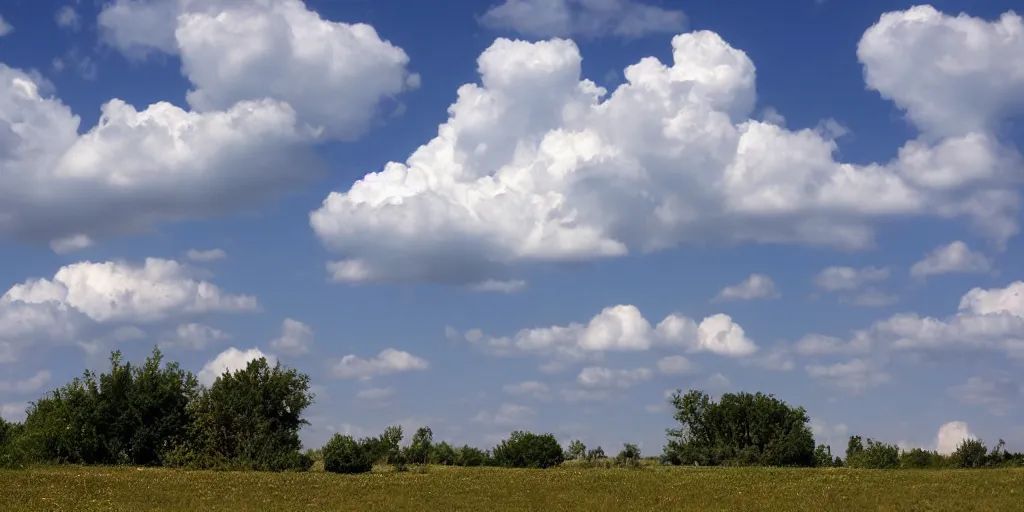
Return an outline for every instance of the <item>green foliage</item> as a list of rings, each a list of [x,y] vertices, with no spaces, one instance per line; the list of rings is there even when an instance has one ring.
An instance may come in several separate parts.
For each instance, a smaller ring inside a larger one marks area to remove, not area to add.
[[[524,468],[546,468],[556,466],[564,462],[562,450],[555,437],[551,434],[538,434],[522,431],[514,431],[493,450],[493,457],[498,466]]]
[[[950,467],[955,468],[962,468],[966,469],[986,467],[987,459],[987,448],[981,440],[977,439],[965,439],[960,443],[955,451],[950,456]]]
[[[814,455],[816,467],[834,467],[836,459],[833,458],[830,445],[820,444],[816,449]]]
[[[430,464],[449,465],[455,465],[456,459],[456,454],[454,449],[448,442],[442,442],[432,446],[430,456]]]
[[[570,442],[567,450],[564,456],[565,460],[580,460],[585,458],[587,453],[586,446],[578,439]]]
[[[641,451],[637,445],[629,443],[625,443],[622,451],[615,457],[615,463],[620,466],[639,468],[641,464]]]
[[[905,451],[900,454],[900,460],[899,467],[906,469],[938,469],[948,467],[948,459],[934,451],[925,450],[920,448],[913,448],[908,451]]]
[[[892,469],[900,467],[900,449],[896,446],[867,438],[867,447],[862,446],[860,436],[852,436],[849,441],[846,465],[852,468],[879,469]]]
[[[64,386],[49,393],[30,406],[19,443],[21,453],[29,460],[90,464],[160,465],[187,437],[189,425],[187,410],[190,399],[196,392],[197,383],[193,375],[180,369],[176,363],[169,363],[161,367],[163,356],[155,347],[151,355],[141,367],[122,362],[120,352],[112,352],[110,372],[98,375],[89,371]]]
[[[301,447],[299,429],[308,422],[302,418],[302,412],[313,402],[313,395],[309,391],[309,377],[292,369],[283,369],[278,362],[272,369],[264,357],[249,362],[246,368],[233,373],[227,372],[217,378],[209,389],[203,388],[189,404],[188,412],[191,422],[188,441],[172,457],[173,464],[204,468],[216,467],[276,471],[300,468],[306,462],[297,456]]]
[[[405,451],[407,462],[415,464],[425,464],[429,462],[432,445],[432,430],[428,427],[420,427],[413,436],[410,444]]]
[[[680,389],[671,396],[671,402],[675,410],[674,419],[680,423],[680,428],[666,430],[669,437],[663,460],[673,464],[793,466],[813,466],[815,462],[815,443],[808,424],[809,419],[803,407],[791,407],[772,395],[741,393],[736,394],[726,393],[716,403],[705,393],[696,390],[683,394]]]
[[[493,465],[493,460],[488,452],[468,445],[465,445],[455,450],[455,465],[469,467]]]
[[[371,471],[373,466],[372,456],[369,452],[368,447],[355,441],[351,436],[336,434],[321,449],[325,471],[335,473],[352,474],[365,473]]]

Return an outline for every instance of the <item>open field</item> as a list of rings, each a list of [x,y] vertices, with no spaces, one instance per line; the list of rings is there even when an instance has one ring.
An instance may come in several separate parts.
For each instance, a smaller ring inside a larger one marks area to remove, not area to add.
[[[321,473],[195,472],[164,469],[55,467],[18,471],[0,471],[0,503],[5,511],[36,510],[94,511],[99,510],[349,510],[353,511],[430,510],[502,511],[521,510],[680,510],[723,511],[932,510],[967,511],[1020,510],[1024,492],[1024,470],[988,470],[978,471],[716,468],[576,469],[528,470],[430,467],[426,472],[378,473],[350,476]]]

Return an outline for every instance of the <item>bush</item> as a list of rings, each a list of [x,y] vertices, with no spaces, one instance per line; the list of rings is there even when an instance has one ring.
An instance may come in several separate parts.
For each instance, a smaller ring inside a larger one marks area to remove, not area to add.
[[[430,462],[433,464],[446,465],[455,465],[456,455],[454,448],[448,442],[442,442],[432,446],[430,457]]]
[[[579,440],[573,440],[569,445],[564,456],[564,460],[580,460],[585,458],[587,453],[586,446]]]
[[[334,473],[351,474],[356,474],[370,472],[373,466],[373,462],[366,446],[360,444],[350,436],[335,434],[324,446],[321,450],[325,471]]]
[[[926,450],[919,448],[915,448],[904,452],[900,456],[900,467],[906,469],[938,469],[948,466],[946,458],[936,452]]]
[[[428,427],[421,427],[413,436],[410,444],[405,450],[407,462],[415,464],[424,464],[428,463],[432,447],[432,430]]]
[[[546,468],[556,466],[564,461],[561,447],[554,436],[550,434],[540,435],[523,431],[516,431],[511,433],[509,438],[501,442],[493,451],[494,460],[500,466],[522,468]]]
[[[635,444],[625,443],[622,451],[616,456],[615,461],[616,464],[622,466],[635,468],[639,468],[641,464],[641,451]]]
[[[900,467],[900,451],[898,447],[868,438],[866,448],[861,445],[859,436],[853,436],[850,440],[846,465],[852,468],[877,469],[892,469]]]
[[[455,450],[455,465],[460,466],[471,467],[492,465],[493,461],[489,453],[483,450],[468,445],[465,445]]]
[[[950,457],[950,467],[968,469],[985,467],[987,460],[987,448],[981,440],[977,439],[964,439],[958,446],[954,452]]]

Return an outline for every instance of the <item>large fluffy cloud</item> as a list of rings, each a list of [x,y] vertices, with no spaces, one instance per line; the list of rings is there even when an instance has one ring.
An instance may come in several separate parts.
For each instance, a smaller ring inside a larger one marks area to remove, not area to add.
[[[32,279],[12,287],[0,297],[0,360],[9,362],[17,359],[19,352],[36,343],[83,343],[85,339],[101,336],[111,339],[126,339],[142,335],[132,324],[148,324],[214,312],[247,311],[257,309],[257,301],[253,296],[228,294],[214,284],[194,277],[188,268],[174,261],[149,257],[141,266],[123,262],[80,262],[60,268],[52,279]]]
[[[384,99],[396,95],[418,80],[405,69],[408,59],[402,50],[384,41],[368,25],[350,25],[323,20],[297,0],[265,0],[255,1],[185,0],[121,1],[107,6],[99,22],[119,48],[150,47],[179,52],[183,71],[194,87],[188,94],[189,110],[162,101],[141,109],[115,98],[102,105],[99,123],[80,132],[80,119],[54,95],[44,80],[0,63],[0,234],[53,243],[55,250],[66,251],[91,244],[94,238],[146,229],[156,221],[206,217],[248,207],[309,180],[318,168],[309,146],[326,138],[353,139],[366,129]],[[172,49],[165,41],[166,24],[171,24],[175,45]]]
[[[382,99],[392,97],[418,84],[419,77],[407,72],[408,57],[403,50],[380,38],[372,25],[326,21],[299,0],[256,0],[244,2],[229,0],[121,0],[105,7],[98,21],[108,42],[129,54],[148,48],[180,55],[184,73],[195,86],[186,96],[190,106],[201,112],[223,110],[242,100],[256,100],[269,97],[288,102],[302,121],[332,137],[351,139],[359,135],[368,127]]]
[[[605,352],[643,351],[655,348],[684,350],[688,352],[708,352],[724,356],[737,357],[751,356],[759,349],[756,343],[747,337],[745,331],[727,315],[717,314],[706,318],[699,322],[677,314],[670,314],[655,326],[642,316],[638,308],[631,305],[619,305],[606,308],[589,320],[586,324],[572,323],[562,326],[539,327],[523,329],[510,337],[492,337],[475,328],[460,335],[471,344],[498,355],[531,354],[549,358],[555,363],[570,363],[602,360]],[[451,337],[461,336],[450,328],[447,334]]]
[[[232,347],[219,354],[214,358],[206,363],[197,375],[198,382],[206,386],[210,386],[221,376],[226,372],[231,373],[245,369],[251,361],[261,358],[265,358],[270,366],[274,366],[277,362],[277,358],[272,354],[266,354],[257,348],[242,350]]]
[[[611,93],[580,77],[582,56],[574,42],[558,39],[533,43],[498,39],[477,59],[481,83],[463,85],[436,137],[416,150],[404,163],[394,162],[354,183],[348,191],[331,193],[311,216],[311,225],[324,244],[343,258],[328,265],[336,281],[417,280],[476,282],[504,273],[515,262],[592,259],[660,249],[688,242],[795,243],[860,248],[873,244],[873,222],[882,217],[931,215],[946,218],[967,217],[997,242],[1015,234],[1019,196],[1010,185],[1021,159],[1016,151],[1000,144],[994,128],[1019,100],[1011,93],[1024,86],[1024,74],[1008,65],[1024,48],[1020,18],[1007,14],[998,22],[944,16],[928,6],[887,14],[864,34],[856,52],[864,65],[868,85],[907,111],[922,135],[906,143],[892,161],[858,166],[834,160],[837,147],[830,130],[790,130],[751,118],[756,96],[754,66],[745,53],[728,45],[715,32],[699,31],[673,37],[671,66],[649,56],[625,69],[626,82]],[[935,32],[973,41],[966,51],[932,42]],[[971,123],[961,123],[958,115],[980,95],[989,107],[971,114]],[[905,71],[926,66],[921,74]]]

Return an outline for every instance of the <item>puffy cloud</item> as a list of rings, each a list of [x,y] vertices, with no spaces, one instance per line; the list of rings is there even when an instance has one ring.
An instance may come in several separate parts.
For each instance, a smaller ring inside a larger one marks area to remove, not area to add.
[[[205,325],[197,323],[188,323],[177,326],[175,330],[164,338],[160,345],[166,347],[182,347],[194,350],[202,350],[218,342],[230,339],[230,335],[224,331]]]
[[[351,140],[363,133],[377,115],[381,102],[407,89],[418,80],[405,69],[408,58],[402,50],[379,38],[372,26],[325,21],[298,0],[264,0],[245,2],[222,0],[121,0],[107,5],[98,20],[107,41],[126,52],[143,49],[177,52],[193,89],[187,95],[189,110],[161,101],[140,110],[115,97],[102,105],[99,123],[80,134],[80,118],[48,91],[52,87],[36,76],[0,64],[0,234],[38,242],[92,239],[149,229],[155,222],[214,216],[253,206],[314,178],[322,167],[310,146],[328,138]]]
[[[747,357],[758,350],[756,343],[747,337],[744,330],[727,315],[717,314],[706,318],[699,323],[689,318],[671,313],[655,327],[633,305],[618,305],[605,308],[585,324],[573,323],[563,326],[540,327],[523,329],[511,337],[491,337],[476,328],[465,332],[463,336],[470,343],[498,355],[531,354],[553,357],[558,362],[576,362],[600,360],[605,351],[643,351],[655,348],[680,348],[692,352],[708,352],[731,357]],[[454,329],[448,329],[447,336],[454,337],[458,334]]]
[[[776,285],[772,279],[768,276],[763,274],[751,274],[749,277],[740,283],[732,286],[728,286],[721,290],[715,299],[721,301],[734,300],[746,300],[770,298],[774,298],[780,295]]]
[[[485,411],[478,412],[471,420],[475,422],[488,423],[499,426],[517,427],[525,425],[530,423],[536,415],[536,411],[532,408],[523,405],[508,403],[503,403],[498,410],[492,413]]]
[[[888,279],[890,272],[888,268],[865,267],[860,269],[844,266],[834,266],[823,269],[814,279],[814,284],[822,290],[831,292],[856,290],[867,284],[880,282]]]
[[[124,262],[79,262],[60,268],[52,279],[32,279],[12,287],[0,297],[0,362],[13,362],[22,350],[37,344],[78,344],[84,348],[101,346],[106,343],[138,338],[145,335],[132,323],[159,323],[205,313],[249,311],[257,309],[257,300],[253,296],[228,294],[212,283],[194,278],[187,268],[174,261],[149,257],[142,266]]]
[[[295,355],[301,355],[309,352],[313,339],[313,331],[307,324],[287,317],[282,324],[282,335],[270,342],[271,348],[280,352]]]
[[[982,376],[969,377],[964,383],[951,387],[948,391],[949,395],[962,403],[984,407],[994,416],[1002,416],[1019,404],[1024,397],[1024,385],[1005,376],[986,377]]]
[[[611,35],[622,37],[637,37],[651,33],[680,31],[685,24],[686,18],[682,11],[665,9],[635,0],[505,0],[502,4],[491,7],[480,19],[481,23],[493,29],[512,30],[528,36],[548,37],[577,35],[588,37]]]
[[[272,366],[276,364],[277,360],[273,354],[266,354],[256,347],[244,351],[231,347],[219,354],[213,359],[206,363],[197,375],[199,382],[206,386],[210,386],[222,375],[226,372],[231,373],[245,369],[251,361],[261,358],[266,358],[267,362]]]
[[[810,377],[832,381],[836,386],[854,393],[858,393],[870,388],[879,386],[891,380],[889,375],[876,367],[874,363],[863,359],[854,359],[847,362],[830,365],[808,365],[805,369]]]
[[[962,441],[976,437],[969,431],[968,423],[961,421],[952,421],[942,425],[938,431],[936,438],[936,451],[944,455],[948,455],[953,453]]]
[[[55,13],[55,22],[60,27],[75,30],[79,29],[79,16],[73,7],[69,6],[63,6]]]
[[[688,359],[682,356],[676,355],[667,356],[659,360],[657,363],[658,370],[666,374],[682,374],[689,373],[695,370],[696,366]]]
[[[912,216],[967,217],[998,242],[1015,233],[1019,198],[1012,183],[1021,157],[987,131],[937,131],[926,122],[920,138],[908,142],[893,161],[860,165],[835,161],[837,145],[830,130],[791,130],[750,118],[756,100],[754,65],[746,55],[707,30],[674,36],[671,66],[649,56],[624,69],[625,82],[611,93],[580,77],[581,56],[574,42],[558,39],[533,43],[498,39],[477,59],[481,83],[463,85],[436,137],[418,148],[404,163],[393,162],[355,182],[347,191],[332,192],[311,215],[311,226],[324,244],[342,258],[329,266],[336,279],[348,281],[418,280],[472,283],[507,275],[516,263],[596,259],[661,249],[685,243],[793,243],[864,249],[874,244],[873,224],[881,219]],[[871,85],[888,98],[919,61],[946,62],[949,44],[936,45],[889,27],[895,19],[916,19],[920,10],[890,14],[865,33],[858,50]],[[1014,81],[995,59],[972,59],[979,90]],[[1016,18],[1010,16],[1000,25],[972,19],[987,35],[979,43],[999,47],[998,33],[1012,33]],[[929,71],[939,91],[963,80],[936,65]],[[976,94],[943,95],[937,106],[956,102],[949,111],[959,111]],[[991,98],[992,105],[1008,106],[1017,100],[1005,94]],[[919,21],[925,25],[946,25],[953,18],[940,16]],[[919,119],[917,103],[894,99]],[[958,178],[952,183],[938,177],[951,169]],[[874,51],[897,45],[899,51]]]
[[[149,322],[161,320],[174,315],[201,313],[221,311],[225,312],[253,310],[257,308],[257,301],[253,296],[225,294],[214,284],[192,278],[187,268],[175,261],[149,257],[141,267],[124,262],[80,262],[63,267],[57,271],[52,280],[36,279],[11,287],[0,299],[0,304],[19,302],[29,304],[54,303],[65,305],[83,313],[96,322],[128,321]]]
[[[588,367],[582,369],[577,378],[577,382],[582,386],[586,388],[613,388],[626,389],[648,380],[652,377],[653,373],[649,368],[638,368],[630,370],[617,370],[601,367]]]
[[[372,26],[360,23],[350,24],[325,20],[299,0],[261,0],[249,2],[222,0],[157,0],[146,2],[120,0],[104,8],[97,20],[107,42],[130,55],[156,50],[180,55],[183,72],[195,87],[187,95],[188,103],[199,112],[225,110],[240,101],[273,98],[288,103],[302,121],[329,137],[350,140],[363,133],[375,116],[382,100],[399,94],[418,84],[419,78],[407,72],[408,57],[403,50],[380,38]]]
[[[207,250],[190,249],[186,254],[187,258],[192,261],[203,262],[214,261],[227,258],[227,254],[224,250],[217,248]]]
[[[996,351],[1017,359],[1024,359],[1024,281],[1017,281],[1003,288],[973,288],[962,296],[956,313],[945,318],[922,317],[914,313],[900,313],[876,322],[866,329],[855,331],[849,340],[816,334],[808,335],[793,345],[795,352],[805,355],[844,354],[873,354],[881,355],[903,352],[922,353],[940,351]],[[859,364],[848,370],[859,368]]]
[[[429,362],[424,359],[404,351],[389,348],[381,351],[375,358],[363,359],[353,354],[345,356],[331,366],[331,375],[337,378],[346,379],[352,379],[369,380],[377,376],[414,371],[421,371],[429,368]]]
[[[46,370],[42,370],[27,378],[13,381],[9,380],[0,381],[0,393],[14,393],[21,394],[35,392],[43,388],[51,379],[51,372]]]
[[[519,383],[506,385],[502,388],[504,392],[511,395],[525,395],[541,401],[549,401],[551,398],[551,392],[549,387],[542,382],[536,381],[524,381]]]
[[[991,270],[991,263],[985,255],[971,250],[966,243],[958,240],[937,248],[928,253],[924,259],[914,264],[910,270],[910,275],[921,278],[934,275],[953,273],[983,273]]]

